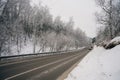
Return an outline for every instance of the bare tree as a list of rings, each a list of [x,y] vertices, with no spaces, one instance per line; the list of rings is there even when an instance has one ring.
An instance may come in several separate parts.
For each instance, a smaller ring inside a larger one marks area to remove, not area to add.
[[[109,38],[112,39],[113,37],[113,23],[112,25],[113,17],[112,18],[113,10],[113,0],[96,0],[96,3],[101,7],[102,11],[102,13],[97,15],[98,21],[102,24],[106,26],[104,27],[108,27],[109,35],[110,33]],[[99,15],[100,15],[100,16],[99,17]]]
[[[96,0],[96,2],[100,7],[102,9],[101,13],[97,13],[96,15],[97,19],[100,24],[100,26],[103,26],[99,28],[97,39],[98,42],[111,40],[113,38],[120,35],[120,31],[119,33],[120,29],[120,1],[118,0]]]
[[[4,54],[5,55],[12,55],[13,51],[16,51],[15,53],[18,54],[20,54],[22,47],[26,46],[27,44],[27,43],[31,42],[33,49],[33,53],[39,52],[43,52],[49,49],[49,51],[53,51],[68,50],[75,48],[75,47],[78,48],[85,45],[86,42],[87,44],[86,35],[79,29],[80,30],[75,30],[74,27],[74,21],[71,17],[68,22],[64,22],[59,15],[58,17],[57,17],[53,20],[52,16],[49,11],[49,10],[46,6],[38,5],[31,6],[30,4],[30,0],[0,0],[0,56]],[[40,47],[38,51],[36,47]],[[13,49],[14,47],[14,50]]]

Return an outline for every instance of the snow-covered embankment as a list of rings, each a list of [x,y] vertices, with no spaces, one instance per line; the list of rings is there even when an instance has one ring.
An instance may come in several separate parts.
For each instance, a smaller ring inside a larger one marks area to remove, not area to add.
[[[94,46],[93,50],[89,53],[88,54],[78,65],[77,67],[73,69],[73,70],[68,76],[65,80],[120,80],[120,45],[115,46],[114,48],[110,49],[107,50],[102,47],[98,47]]]

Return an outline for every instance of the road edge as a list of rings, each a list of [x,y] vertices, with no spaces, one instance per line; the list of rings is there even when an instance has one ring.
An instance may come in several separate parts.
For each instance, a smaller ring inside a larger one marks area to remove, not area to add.
[[[87,57],[88,53],[92,50],[89,50],[85,56],[81,59],[79,60],[69,68],[61,75],[55,80],[63,80],[67,78],[69,74],[74,68],[78,66],[78,65],[85,57],[86,55]]]
[[[78,61],[67,70],[60,76],[55,80],[63,80],[68,77],[69,73],[79,64],[82,59],[81,59]]]

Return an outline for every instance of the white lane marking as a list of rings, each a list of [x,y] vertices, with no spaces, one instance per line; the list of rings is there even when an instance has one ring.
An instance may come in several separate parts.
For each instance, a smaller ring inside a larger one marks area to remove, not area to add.
[[[28,79],[26,80],[34,80],[39,79],[39,77],[45,74],[47,74],[53,71],[66,64],[80,57],[81,56],[76,56],[78,57],[74,57],[74,58],[64,62],[59,65],[56,66],[51,69],[46,70],[35,76],[31,77]]]
[[[40,58],[34,59],[21,61],[17,62],[9,63],[0,65],[0,67],[11,65],[19,63],[28,62],[37,60],[41,59],[41,60],[49,57],[44,57],[43,59],[42,57]],[[53,56],[52,55],[52,57],[53,57]]]
[[[67,58],[65,58],[61,60],[56,61],[36,68],[33,68],[33,69],[23,72],[7,78],[5,80],[9,80],[13,78],[23,75],[23,74],[29,73],[29,72],[32,72],[32,71],[69,59],[69,58],[72,58],[73,56],[71,56]],[[74,55],[75,56],[75,55]]]

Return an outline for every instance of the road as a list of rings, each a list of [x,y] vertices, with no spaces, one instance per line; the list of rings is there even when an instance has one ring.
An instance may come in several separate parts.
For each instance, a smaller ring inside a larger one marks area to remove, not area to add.
[[[12,61],[8,63],[9,62],[4,63],[4,65],[1,61],[0,64],[0,80],[55,80],[60,76],[68,69],[73,65],[84,57],[89,51],[89,49],[85,48],[87,49],[84,49],[77,51],[72,52],[63,54],[52,55],[41,57],[34,57],[29,59],[28,57],[28,59],[18,60],[12,62]]]

